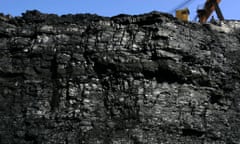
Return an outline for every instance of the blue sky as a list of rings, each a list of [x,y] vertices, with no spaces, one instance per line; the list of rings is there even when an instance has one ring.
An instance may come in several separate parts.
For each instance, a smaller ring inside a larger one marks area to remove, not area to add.
[[[47,13],[53,13],[61,15],[70,13],[74,14],[79,13],[89,13],[96,14],[104,16],[112,16],[117,15],[121,13],[130,14],[140,14],[149,12],[155,10],[165,12],[171,12],[175,8],[186,0],[1,0],[0,5],[0,12],[5,14],[9,14],[14,16],[18,16],[27,10],[31,10],[36,9],[42,12]],[[222,0],[220,6],[224,15],[225,19],[236,19],[240,20],[240,0]],[[191,12],[191,20],[196,16],[196,11],[197,7],[204,4],[205,0],[192,0],[194,1],[185,6],[189,8]]]

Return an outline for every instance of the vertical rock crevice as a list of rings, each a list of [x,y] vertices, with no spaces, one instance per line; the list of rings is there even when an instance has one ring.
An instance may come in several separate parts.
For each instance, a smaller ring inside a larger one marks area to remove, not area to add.
[[[57,57],[56,53],[53,57],[53,59],[51,61],[51,72],[52,88],[52,94],[50,103],[51,109],[52,111],[56,110],[59,106],[60,100],[60,95],[59,93],[60,89],[58,79],[58,66],[57,61]]]

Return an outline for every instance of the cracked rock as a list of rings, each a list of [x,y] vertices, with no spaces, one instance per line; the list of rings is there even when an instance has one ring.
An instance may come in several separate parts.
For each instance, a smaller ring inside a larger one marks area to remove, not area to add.
[[[240,143],[240,62],[239,56],[240,52],[240,21],[225,21],[217,25],[209,24],[203,25],[196,23],[188,23],[179,21],[172,16],[164,13],[154,12],[138,15],[120,15],[110,18],[87,14],[67,15],[59,16],[52,14],[44,14],[38,11],[28,11],[21,17],[12,17],[1,15],[0,22],[0,138],[0,144],[18,143],[23,144],[85,144],[105,144],[109,143],[120,144],[124,143],[153,144],[165,143],[174,144],[192,143],[196,144],[209,143],[222,144],[227,143],[236,144]]]

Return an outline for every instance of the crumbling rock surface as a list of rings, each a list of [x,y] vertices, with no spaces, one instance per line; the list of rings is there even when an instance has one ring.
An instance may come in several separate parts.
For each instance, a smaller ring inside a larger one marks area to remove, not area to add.
[[[240,37],[239,22],[235,21],[221,23],[221,26],[209,24],[187,23],[179,21],[170,15],[157,12],[134,16],[122,15],[109,18],[86,14],[56,16],[52,14],[43,14],[37,11],[29,11],[21,17],[0,16],[0,144],[7,144],[154,144],[204,144],[240,144],[240,138],[240,46]]]

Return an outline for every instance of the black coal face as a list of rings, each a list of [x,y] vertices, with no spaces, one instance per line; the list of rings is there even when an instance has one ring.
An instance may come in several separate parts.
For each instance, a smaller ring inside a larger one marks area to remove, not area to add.
[[[83,143],[93,144],[98,143],[194,143],[240,143],[239,94],[239,30],[234,30],[228,33],[224,32],[221,26],[212,30],[213,25],[205,26],[195,23],[188,23],[179,21],[170,15],[156,12],[133,16],[127,15],[121,15],[111,18],[88,14],[65,15],[59,16],[52,14],[43,14],[38,11],[29,11],[21,17],[12,18],[5,16],[0,21],[0,143],[6,144],[19,143],[26,144],[51,143],[55,144],[64,143],[72,144]]]

